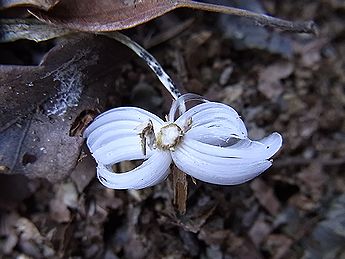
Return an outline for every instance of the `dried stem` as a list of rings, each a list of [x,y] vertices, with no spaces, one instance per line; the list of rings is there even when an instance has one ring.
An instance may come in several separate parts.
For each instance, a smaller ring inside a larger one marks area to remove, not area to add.
[[[174,166],[172,170],[172,180],[174,195],[173,199],[173,203],[180,214],[183,215],[186,213],[186,205],[188,193],[188,183],[187,178],[185,173],[180,170],[175,166]]]
[[[192,1],[183,0],[178,2],[178,7],[184,7],[189,8],[206,11],[222,13],[232,15],[244,17],[250,19],[254,21],[259,25],[264,26],[268,26],[279,29],[294,32],[300,32],[317,34],[317,27],[313,21],[297,22],[293,22],[277,18],[263,14],[261,14],[245,10],[227,6],[217,5]]]

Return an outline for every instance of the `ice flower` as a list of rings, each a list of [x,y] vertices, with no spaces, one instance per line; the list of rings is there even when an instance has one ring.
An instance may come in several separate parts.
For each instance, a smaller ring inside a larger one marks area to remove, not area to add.
[[[193,94],[181,95],[173,104],[166,121],[151,113],[142,109],[133,107],[121,107],[112,109],[98,116],[85,131],[84,135],[87,139],[87,144],[98,164],[97,169],[97,176],[101,183],[107,187],[115,189],[140,189],[158,184],[168,176],[170,164],[174,162],[177,167],[188,175],[205,182],[221,185],[231,185],[240,184],[252,179],[262,173],[272,165],[271,157],[279,150],[282,144],[282,136],[278,133],[274,133],[258,141],[253,141],[248,138],[246,127],[238,114],[233,108],[221,103],[207,101],[201,97]],[[122,161],[144,159],[142,164],[131,171],[120,173],[113,172],[113,165]],[[202,102],[185,111],[186,103],[192,100],[198,100]],[[183,112],[179,116],[179,111]]]

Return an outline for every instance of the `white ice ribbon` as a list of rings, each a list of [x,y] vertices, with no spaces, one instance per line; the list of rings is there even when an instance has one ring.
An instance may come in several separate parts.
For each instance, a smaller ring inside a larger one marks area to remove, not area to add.
[[[234,109],[224,104],[208,101],[199,96],[191,94],[181,95],[173,104],[168,117],[170,121],[166,122],[156,116],[140,108],[130,107],[121,107],[110,110],[98,116],[85,131],[84,135],[87,139],[87,144],[98,164],[97,175],[102,184],[112,189],[140,189],[158,184],[168,176],[170,164],[172,160],[179,169],[199,180],[220,185],[231,185],[240,184],[256,177],[272,165],[271,157],[279,150],[282,144],[282,137],[278,132],[258,141],[253,141],[248,138],[246,128],[240,117]],[[117,173],[112,171],[112,165],[125,160],[136,160],[145,159],[142,164],[129,172]],[[155,146],[149,145],[145,141],[146,149],[145,155],[142,146],[143,140],[138,131],[141,125],[146,125],[149,121],[152,125]],[[175,120],[176,113],[180,110],[184,110],[186,103],[195,100],[202,102],[186,111]],[[168,148],[161,147],[155,138],[163,138],[173,143]],[[168,130],[162,131],[168,125],[174,125]],[[175,133],[174,128],[179,129]]]

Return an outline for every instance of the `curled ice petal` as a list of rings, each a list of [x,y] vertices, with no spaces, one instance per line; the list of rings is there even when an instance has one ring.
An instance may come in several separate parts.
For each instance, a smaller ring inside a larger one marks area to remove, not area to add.
[[[176,121],[177,124],[183,124],[187,120],[191,118],[192,122],[191,129],[186,133],[194,138],[207,143],[218,145],[220,140],[227,142],[230,138],[234,138],[243,139],[247,138],[247,130],[243,122],[237,112],[232,108],[226,105],[220,103],[210,102],[200,104],[192,108],[180,116]]]
[[[199,152],[207,155],[211,155],[217,157],[223,157],[242,158],[256,160],[261,160],[270,158],[278,151],[282,144],[282,136],[278,133],[273,133],[267,139],[265,138],[263,143],[259,141],[253,141],[249,139],[241,139],[233,145],[224,147],[207,144],[201,142],[197,140],[192,139],[188,134],[185,135],[183,143],[187,146],[198,151]],[[270,142],[266,141],[270,139]]]
[[[278,133],[274,133],[264,139],[264,143],[247,139],[239,141],[231,147],[222,147],[206,144],[190,139],[184,139],[184,141],[172,154],[173,161],[179,169],[185,172],[197,179],[214,184],[225,185],[229,185],[240,184],[252,179],[270,167],[272,162],[267,160],[278,151],[282,143],[282,138]]]
[[[238,135],[231,134],[232,128],[220,127],[217,125],[208,128],[206,127],[201,126],[199,127],[195,127],[191,129],[187,132],[188,136],[203,143],[217,146],[221,146],[223,147],[232,145],[237,142],[239,141],[239,139]]]
[[[104,113],[98,116],[86,130],[84,134],[87,138],[87,144],[97,161],[106,165],[119,162],[124,160],[135,159],[144,159],[141,148],[141,140],[139,136],[138,126],[141,124],[151,120],[154,127],[158,130],[164,122],[158,117],[140,108],[128,107],[122,107],[118,108],[115,108]]]
[[[193,101],[205,102],[209,102],[208,100],[199,95],[190,93],[188,93],[181,96],[176,100],[173,102],[169,112],[168,118],[170,122],[176,121],[175,120],[176,112],[179,111],[183,114],[186,110],[186,103]]]
[[[158,183],[166,178],[171,160],[170,154],[152,150],[149,148],[146,149],[146,154],[144,155],[141,144],[142,140],[139,134],[141,125],[151,121],[154,128],[158,131],[164,123],[159,117],[144,110],[139,108],[129,107],[122,107],[110,110],[98,116],[90,126],[85,131],[84,136],[87,137],[87,144],[98,164],[97,173],[99,179],[106,187],[117,189],[138,189],[147,187]],[[137,160],[140,159],[146,159],[143,164],[128,172],[124,173],[116,173],[112,172],[111,166],[119,162],[127,160]]]
[[[95,119],[84,132],[84,137],[89,138],[90,133],[103,126],[107,126],[111,128],[115,128],[116,124],[113,125],[109,123],[115,123],[121,121],[125,121],[129,123],[133,123],[137,122],[136,125],[140,123],[146,122],[149,120],[151,120],[154,126],[159,127],[163,122],[159,117],[145,110],[139,108],[133,107],[118,107],[105,112],[101,114],[97,117]]]
[[[138,122],[120,121],[119,122],[113,123],[113,122],[106,125],[102,126],[102,129],[98,128],[98,129],[90,133],[88,139],[87,138],[87,143],[90,148],[90,149],[95,150],[107,144],[112,141],[130,136],[134,136],[137,135],[135,128]]]
[[[97,169],[97,174],[98,178],[102,184],[109,188],[116,189],[140,189],[152,186],[157,184],[164,180],[168,176],[169,172],[169,167],[171,163],[171,155],[167,152],[154,152],[149,159],[145,160],[141,165],[130,171],[125,173],[115,173],[111,171],[105,166],[99,162]]]
[[[115,139],[107,144],[99,148],[92,151],[93,155],[97,162],[107,165],[114,164],[126,160],[144,159],[150,156],[149,152],[145,157],[142,151],[140,144],[140,140],[139,136],[135,136]]]
[[[184,172],[188,172],[188,174],[199,180],[210,183],[214,184],[223,185],[234,185],[243,183],[252,179],[267,169],[271,166],[271,162],[266,160],[261,161],[257,162],[239,161],[235,161],[235,159],[229,159],[226,164],[220,165],[216,165],[216,162],[210,163],[203,162],[200,158],[195,159],[195,154],[191,154],[183,151],[181,152],[176,152],[172,154],[174,162],[178,168]]]

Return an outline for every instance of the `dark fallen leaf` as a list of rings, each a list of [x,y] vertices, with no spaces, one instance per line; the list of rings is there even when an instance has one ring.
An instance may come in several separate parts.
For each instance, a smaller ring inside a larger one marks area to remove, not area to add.
[[[61,0],[56,6],[47,12],[32,9],[30,12],[39,19],[46,22],[77,30],[86,31],[115,31],[130,28],[146,22],[178,8],[190,8],[200,10],[225,13],[227,14],[241,16],[251,19],[262,25],[266,25],[292,31],[301,32],[317,33],[314,22],[295,23],[247,11],[226,6],[204,3],[198,1],[186,0],[163,0],[159,1],[153,0],[143,0],[139,1],[133,0],[86,0],[82,1],[74,0]]]
[[[0,166],[8,173],[20,173],[32,177],[44,177],[53,182],[61,179],[68,175],[75,166],[80,152],[80,148],[83,142],[83,138],[79,136],[71,137],[69,133],[73,122],[83,111],[103,109],[107,95],[112,92],[118,95],[122,94],[116,91],[113,81],[120,64],[131,55],[130,51],[116,41],[99,36],[84,36],[66,42],[62,42],[48,53],[40,66],[34,67],[10,66],[0,66],[0,89],[2,101],[0,105]]]
[[[40,9],[47,11],[48,10],[58,3],[61,0],[2,0],[0,3],[0,10],[10,8],[22,6],[34,7]]]

